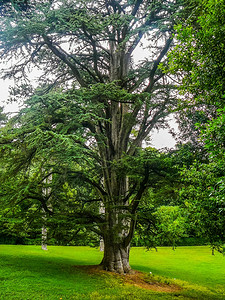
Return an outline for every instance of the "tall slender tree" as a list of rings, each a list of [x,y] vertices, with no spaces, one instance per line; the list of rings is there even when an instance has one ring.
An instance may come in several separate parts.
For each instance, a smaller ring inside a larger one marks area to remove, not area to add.
[[[73,175],[79,176],[95,189],[105,209],[104,213],[93,215],[91,220],[98,226],[104,241],[104,255],[102,264],[105,269],[122,273],[131,271],[129,263],[129,249],[135,226],[137,209],[151,175],[147,159],[140,160],[140,176],[129,178],[129,164],[137,156],[138,150],[153,128],[158,128],[166,124],[166,118],[175,107],[176,102],[171,84],[158,66],[166,61],[166,54],[173,41],[173,26],[180,13],[182,1],[176,0],[135,0],[65,1],[46,1],[30,1],[25,10],[8,2],[1,19],[0,40],[0,52],[2,60],[11,61],[10,67],[4,72],[4,77],[13,77],[16,83],[12,94],[18,98],[21,94],[29,97],[34,93],[27,82],[31,68],[40,69],[39,85],[43,87],[30,103],[31,107],[36,100],[37,115],[42,110],[42,123],[33,123],[22,139],[35,139],[35,126],[39,125],[39,133],[48,130],[54,133],[60,128],[60,134],[69,136],[70,142],[66,146],[76,145],[80,152],[91,157],[91,163]],[[71,161],[82,165],[81,159],[72,152]],[[147,51],[146,58],[140,59],[140,53],[143,48]],[[57,88],[61,87],[61,92],[51,92]],[[47,149],[48,144],[45,138],[46,144],[41,146]],[[96,169],[96,173],[93,177],[93,165]]]

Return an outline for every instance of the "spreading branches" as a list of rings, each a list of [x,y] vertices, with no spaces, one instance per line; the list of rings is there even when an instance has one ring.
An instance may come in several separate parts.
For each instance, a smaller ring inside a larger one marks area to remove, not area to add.
[[[31,196],[39,200],[44,207],[47,199],[37,196],[44,179],[51,173],[53,178],[51,197],[55,208],[74,212],[74,218],[82,218],[100,228],[103,233],[118,234],[114,241],[118,240],[120,236],[124,236],[124,229],[127,225],[125,246],[129,245],[135,228],[137,208],[147,187],[150,176],[149,165],[141,163],[142,175],[133,177],[128,181],[130,165],[126,169],[119,166],[126,154],[134,160],[140,155],[138,148],[154,128],[166,122],[166,118],[175,104],[167,81],[163,80],[164,74],[159,68],[160,63],[165,61],[167,52],[171,46],[173,19],[176,13],[178,1],[144,1],[140,0],[128,1],[109,0],[95,1],[62,1],[53,5],[46,0],[33,6],[26,15],[16,11],[11,17],[0,20],[4,30],[0,30],[0,50],[3,58],[15,58],[7,75],[14,77],[20,73],[28,77],[26,62],[31,66],[38,66],[41,73],[40,77],[42,85],[25,102],[26,107],[8,125],[14,138],[7,130],[2,131],[2,141],[9,141],[6,146],[11,161],[4,156],[6,167],[13,162],[14,157],[21,157],[27,159],[30,169],[25,171],[23,158],[18,173],[20,182],[24,170],[27,179],[37,183],[35,192]],[[145,48],[150,50],[144,62],[134,57],[135,50]],[[98,198],[101,198],[106,210],[104,214],[99,214]],[[25,152],[32,153],[32,149],[36,150],[28,160]],[[42,168],[46,171],[43,175]]]
[[[63,49],[58,46],[55,46],[52,42],[48,37],[47,35],[43,35],[43,37],[44,41],[50,50],[61,60],[67,65],[69,66],[73,73],[75,77],[82,87],[86,87],[87,85],[86,83],[81,76],[75,64],[70,61],[69,57]]]
[[[156,81],[157,81],[162,77],[157,77],[154,81],[154,77],[157,69],[160,63],[165,56],[168,51],[173,40],[173,38],[171,37],[169,37],[166,42],[162,50],[156,60],[155,60],[149,76],[149,83],[145,90],[145,92],[151,92],[154,85]]]

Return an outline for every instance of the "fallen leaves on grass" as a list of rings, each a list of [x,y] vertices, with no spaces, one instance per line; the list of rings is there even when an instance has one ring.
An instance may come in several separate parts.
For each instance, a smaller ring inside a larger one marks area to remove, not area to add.
[[[159,292],[172,293],[177,292],[182,290],[183,289],[179,286],[168,281],[164,282],[164,281],[159,279],[159,277],[151,275],[138,271],[134,271],[133,274],[127,274],[121,275],[116,273],[110,272],[103,270],[100,266],[96,265],[88,265],[84,266],[74,266],[75,269],[83,270],[89,274],[94,275],[107,275],[107,274],[115,277],[119,280],[121,280],[124,285],[132,285],[141,288],[149,290],[153,290]]]

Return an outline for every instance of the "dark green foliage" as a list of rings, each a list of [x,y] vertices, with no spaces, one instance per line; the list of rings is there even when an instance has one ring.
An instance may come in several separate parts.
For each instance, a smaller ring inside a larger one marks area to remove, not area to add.
[[[182,79],[180,89],[186,102],[181,118],[180,126],[182,130],[182,138],[189,139],[192,143],[192,147],[197,155],[194,156],[196,160],[190,164],[185,164],[185,167],[181,175],[184,181],[184,187],[181,193],[181,198],[190,212],[190,224],[197,229],[199,234],[207,238],[213,247],[222,251],[222,245],[225,239],[224,234],[224,191],[223,187],[224,179],[224,98],[225,91],[224,72],[224,62],[225,50],[224,45],[225,15],[225,4],[223,0],[219,1],[212,0],[194,1],[186,4],[191,9],[192,7],[193,12],[190,16],[176,27],[178,43],[170,55],[170,71],[180,75]]]
[[[181,191],[181,199],[183,199],[185,206],[189,214],[190,227],[199,237],[203,237],[207,239],[213,248],[215,248],[220,251],[223,251],[222,246],[225,240],[224,232],[225,220],[223,179],[224,177],[224,165],[217,165],[216,163],[206,164],[196,164],[189,169],[191,170],[183,171],[184,187]]]
[[[224,84],[224,53],[225,55],[224,40],[225,20],[224,18],[225,4],[223,0],[219,1],[211,0],[203,1],[198,2],[194,14],[183,23],[177,26],[179,45],[175,47],[174,54],[172,54],[173,60],[171,60],[171,70],[177,71],[181,71],[184,76],[182,88],[184,89],[184,92],[189,91],[193,96],[195,101],[210,104],[223,107],[224,103],[223,98],[225,85]]]

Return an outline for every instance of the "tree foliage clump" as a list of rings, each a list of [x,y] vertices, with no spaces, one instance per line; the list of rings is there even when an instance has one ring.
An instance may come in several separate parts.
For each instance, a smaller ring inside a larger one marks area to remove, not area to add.
[[[224,75],[224,58],[225,52],[224,45],[225,23],[224,18],[225,4],[223,0],[218,1],[214,0],[202,0],[197,2],[192,14],[184,21],[176,27],[177,33],[178,43],[171,55],[171,60],[170,65],[171,71],[180,72],[183,79],[181,87],[185,93],[189,92],[191,97],[198,103],[217,105],[215,107],[223,107],[224,103],[224,92],[225,88]]]
[[[189,170],[187,169],[182,172],[184,186],[180,192],[180,196],[189,215],[190,228],[197,236],[205,238],[210,244],[212,248],[222,252],[224,251],[223,244],[225,239],[224,230],[225,222],[224,224],[225,216],[224,193],[224,165],[217,165],[217,163],[203,164],[196,162]]]
[[[192,11],[187,18],[182,20],[179,24],[175,26],[177,43],[173,50],[169,55],[170,59],[169,68],[170,72],[177,75],[180,80],[178,87],[182,95],[182,103],[181,101],[182,113],[178,113],[178,121],[180,125],[181,134],[181,138],[192,142],[194,146],[202,151],[204,145],[200,141],[200,136],[201,132],[200,127],[196,127],[196,123],[204,125],[217,117],[217,109],[224,108],[225,81],[224,83],[224,57],[225,53],[224,46],[224,42],[225,24],[224,19],[225,4],[223,0],[219,1],[213,0],[203,0],[199,1],[190,1],[186,6]]]

